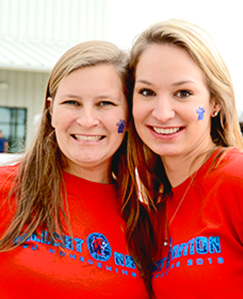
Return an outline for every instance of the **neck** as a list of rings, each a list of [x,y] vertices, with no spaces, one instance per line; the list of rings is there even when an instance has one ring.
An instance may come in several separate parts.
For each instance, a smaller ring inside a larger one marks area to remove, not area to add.
[[[99,167],[93,167],[95,168],[89,167],[90,168],[81,167],[78,165],[69,165],[63,168],[63,170],[72,174],[79,177],[89,181],[105,184],[108,184],[112,183],[112,176],[110,170],[111,169],[103,166],[103,165]]]
[[[172,186],[175,187],[179,185],[183,182],[201,167],[215,149],[215,143],[211,142],[208,145],[200,149],[200,153],[197,148],[197,150],[193,150],[183,155],[177,156],[173,156],[161,157],[162,161],[164,165],[167,176]]]

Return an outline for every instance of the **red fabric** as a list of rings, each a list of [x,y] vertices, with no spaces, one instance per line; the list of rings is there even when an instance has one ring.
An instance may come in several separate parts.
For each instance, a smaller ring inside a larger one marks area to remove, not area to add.
[[[152,282],[156,298],[237,298],[243,298],[243,153],[236,149],[232,149],[226,155],[219,165],[208,174],[208,168],[213,159],[214,155],[200,168],[196,175],[193,183],[188,192],[169,229],[169,234],[172,241],[172,246],[163,248],[164,236],[164,221],[165,209],[163,204],[161,204],[158,222],[158,232],[160,248],[157,265],[154,269]],[[185,182],[173,189],[173,195],[169,202],[169,211],[168,216],[169,222],[190,182],[188,178]]]
[[[39,237],[32,234],[32,238],[23,245],[13,251],[5,253],[0,253],[0,298],[53,298],[133,298],[144,299],[148,298],[143,281],[127,250],[123,231],[125,225],[119,214],[115,189],[113,185],[106,185],[87,181],[64,172],[74,240],[70,236],[66,236],[64,248],[59,249],[55,244],[48,244],[44,231]],[[0,234],[13,214],[9,210],[7,203],[0,209]],[[14,166],[0,168],[0,185],[5,181],[8,172],[12,173]],[[10,181],[4,183],[5,189],[9,189]],[[4,194],[3,189],[0,194]]]

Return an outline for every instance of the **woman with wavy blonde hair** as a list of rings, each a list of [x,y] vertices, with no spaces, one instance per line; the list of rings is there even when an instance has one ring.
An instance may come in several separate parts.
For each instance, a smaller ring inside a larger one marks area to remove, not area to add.
[[[47,86],[44,108],[40,125],[32,146],[21,162],[13,166],[0,167],[0,193],[1,197],[0,216],[0,298],[7,298],[112,298],[148,298],[144,282],[146,269],[140,250],[134,244],[134,239],[141,243],[141,252],[147,252],[148,241],[143,245],[139,234],[143,224],[138,223],[138,216],[141,208],[146,218],[146,211],[139,201],[127,203],[123,183],[127,180],[126,143],[126,128],[129,118],[129,110],[127,86],[128,77],[128,55],[109,42],[93,41],[79,44],[70,49],[61,57],[52,70]],[[145,231],[142,240],[148,240],[149,234]]]
[[[236,112],[234,91],[229,72],[211,37],[203,30],[197,26],[184,20],[173,19],[152,25],[138,36],[132,48],[130,66],[133,82],[133,123],[131,121],[128,140],[129,168],[133,178],[136,168],[140,181],[140,190],[145,200],[158,209],[158,213],[153,214],[154,224],[158,239],[158,252],[155,258],[156,262],[152,270],[152,282],[155,298],[203,298],[207,296],[211,298],[228,298],[229,295],[239,299],[242,295],[243,264],[241,260],[243,253],[243,239],[242,228],[243,202],[241,198],[243,191],[243,143]]]

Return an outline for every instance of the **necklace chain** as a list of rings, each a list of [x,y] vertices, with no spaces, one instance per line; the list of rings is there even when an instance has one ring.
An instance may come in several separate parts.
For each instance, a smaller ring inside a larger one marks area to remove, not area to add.
[[[164,246],[168,246],[169,245],[168,236],[168,231],[170,226],[176,215],[184,200],[190,188],[195,177],[197,172],[195,172],[195,173],[191,178],[191,180],[186,190],[177,207],[176,210],[173,215],[169,223],[168,222],[168,201],[167,199],[166,206],[166,211],[165,228],[165,237]]]

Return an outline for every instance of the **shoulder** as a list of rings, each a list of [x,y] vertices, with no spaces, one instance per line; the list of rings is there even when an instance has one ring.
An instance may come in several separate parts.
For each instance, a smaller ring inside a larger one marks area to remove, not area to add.
[[[225,155],[225,160],[235,160],[233,161],[238,160],[243,161],[243,151],[240,149],[236,148],[232,148],[228,150]]]
[[[236,148],[229,148],[222,152],[218,152],[213,155],[205,166],[202,170],[198,177],[199,178],[198,183],[205,188],[206,192],[214,192],[222,197],[231,195],[232,197],[239,198],[239,196],[243,191],[243,152]]]
[[[215,165],[213,169],[204,176],[204,180],[206,191],[211,194],[213,192],[215,197],[220,197],[220,201],[228,204],[232,204],[233,202],[238,203],[241,207],[240,211],[243,211],[243,202],[241,198],[243,193],[243,153],[240,149],[233,148],[224,152],[222,156],[218,158]]]
[[[212,204],[214,201],[218,211],[224,215],[224,219],[229,223],[231,223],[231,227],[234,227],[235,231],[238,235],[242,243],[243,242],[242,238],[243,234],[243,220],[242,216],[243,212],[243,203],[242,199],[243,189],[243,152],[235,147],[231,149],[227,150],[218,164],[214,169],[209,176],[207,180],[208,184],[208,189],[206,190],[209,195],[210,201],[209,203],[212,208]]]
[[[12,185],[13,181],[16,176],[19,163],[15,165],[1,166],[0,167],[0,193],[2,193],[4,191],[9,190]]]
[[[243,151],[240,151],[242,150],[235,148],[233,148],[226,151],[219,157],[217,162],[216,163],[214,169],[213,167],[213,172],[215,171],[219,173],[224,174],[228,176],[238,177],[242,179],[243,179]]]
[[[9,175],[14,174],[16,173],[19,165],[19,162],[18,164],[12,165],[0,166],[0,179],[5,178],[3,177],[8,177]]]

